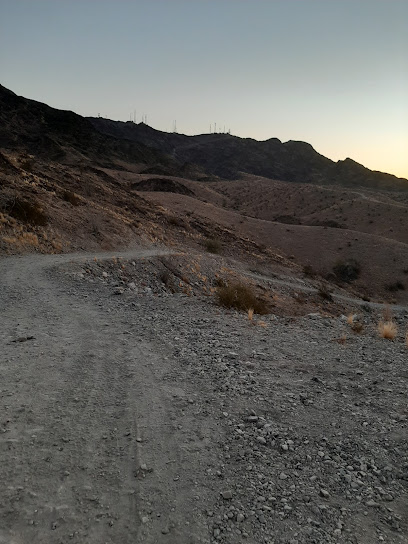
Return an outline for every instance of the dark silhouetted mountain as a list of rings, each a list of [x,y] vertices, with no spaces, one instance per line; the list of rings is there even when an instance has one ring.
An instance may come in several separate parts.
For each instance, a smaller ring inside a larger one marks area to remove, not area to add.
[[[135,140],[118,139],[99,132],[89,120],[70,111],[63,111],[52,108],[42,103],[18,96],[4,87],[0,85],[0,147],[4,149],[23,151],[45,159],[53,160],[64,163],[78,162],[84,158],[90,159],[96,164],[103,166],[109,166],[113,161],[122,159],[133,163],[147,166],[152,173],[157,168],[158,172],[179,173],[183,167],[156,149],[151,149],[142,143]]]
[[[194,136],[161,132],[141,123],[113,121],[101,118],[89,118],[94,126],[102,133],[130,141],[139,142],[163,152],[180,162],[197,164],[208,173],[227,179],[236,179],[243,173],[247,173],[284,181],[324,184],[337,184],[350,187],[359,186],[375,188],[401,190],[408,189],[408,181],[389,174],[372,171],[350,159],[335,162],[321,155],[308,143],[296,141],[290,141],[283,143],[275,137],[263,142],[248,138],[244,139],[228,134],[206,134]]]
[[[23,151],[46,159],[73,164],[85,158],[93,161],[96,165],[108,167],[123,160],[138,166],[138,171],[151,174],[170,175],[203,180],[216,176],[227,179],[236,179],[246,173],[284,181],[323,184],[335,184],[351,187],[359,186],[392,190],[408,190],[408,181],[388,174],[372,171],[350,159],[335,162],[317,153],[310,144],[294,141],[283,143],[275,137],[265,141],[241,138],[227,134],[207,134],[192,136],[158,131],[143,123],[113,121],[101,118],[85,118],[70,111],[57,110],[39,102],[21,97],[0,85],[0,148]]]

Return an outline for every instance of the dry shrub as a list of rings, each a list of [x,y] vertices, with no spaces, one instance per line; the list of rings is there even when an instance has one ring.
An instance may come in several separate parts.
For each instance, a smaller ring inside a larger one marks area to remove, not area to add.
[[[179,227],[185,227],[185,223],[182,219],[175,216],[168,216],[167,219],[168,224],[172,226]]]
[[[333,271],[338,280],[344,282],[349,283],[358,278],[360,274],[361,270],[361,266],[355,259],[349,259],[345,261],[341,260],[337,261],[333,267]]]
[[[2,236],[2,241],[6,243],[11,245],[18,244],[18,239],[15,237],[4,236],[3,238]]]
[[[34,161],[32,157],[28,157],[24,159],[23,159],[20,164],[20,168],[21,168],[27,172],[32,172],[33,170],[34,165]]]
[[[315,270],[314,269],[310,264],[306,264],[303,268],[303,272],[305,276],[313,278],[314,277],[317,275]]]
[[[363,332],[364,328],[364,327],[363,323],[356,321],[357,322],[353,322],[353,323],[351,326],[352,331],[359,334]]]
[[[171,274],[168,270],[163,270],[160,274],[160,279],[162,282],[166,287],[168,289],[173,293],[175,293],[176,289],[173,276]]]
[[[234,308],[238,310],[248,312],[251,308],[255,314],[265,315],[270,312],[266,301],[257,297],[251,286],[241,283],[235,282],[227,285],[218,287],[217,290],[217,297],[219,304],[227,308]]]
[[[333,301],[333,298],[330,290],[326,285],[322,283],[319,287],[318,290],[318,295],[323,299],[329,301]]]
[[[61,252],[63,248],[61,241],[57,240],[53,240],[52,239],[51,244],[53,248],[56,252]]]
[[[2,239],[5,243],[19,247],[26,246],[39,247],[39,242],[38,237],[36,234],[29,232],[22,232],[10,237],[3,237]]]
[[[62,196],[63,200],[68,202],[72,205],[75,206],[79,206],[81,202],[80,196],[71,191],[67,190],[65,190]]]
[[[342,345],[345,345],[347,341],[347,337],[348,336],[344,335],[339,338],[334,339],[334,341]]]
[[[380,321],[378,325],[378,330],[380,337],[387,339],[392,340],[396,337],[398,331],[397,326],[395,322],[390,320],[391,321]]]
[[[221,253],[222,249],[222,244],[220,240],[211,238],[212,239],[206,239],[204,242],[204,246],[208,252],[212,253],[217,254]]]
[[[19,198],[21,197],[17,197],[10,200],[5,204],[5,211],[12,217],[23,222],[36,226],[45,226],[48,222],[48,218],[40,204],[35,200],[30,201]]]

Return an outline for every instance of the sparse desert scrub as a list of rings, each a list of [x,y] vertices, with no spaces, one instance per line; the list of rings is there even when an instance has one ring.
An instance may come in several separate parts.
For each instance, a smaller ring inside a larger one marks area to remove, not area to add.
[[[386,305],[383,311],[383,320],[384,322],[393,321],[393,318],[392,311],[389,305]]]
[[[218,254],[222,251],[222,244],[220,240],[212,238],[210,238],[205,240],[203,244],[207,251],[211,253]]]
[[[351,326],[352,331],[358,334],[362,333],[364,329],[364,324],[359,321],[355,321]]]
[[[405,290],[405,288],[404,284],[400,281],[397,281],[386,285],[385,287],[388,291],[392,292],[396,292],[400,290]]]
[[[12,236],[3,236],[1,240],[9,245],[15,246],[15,248],[21,248],[26,246],[37,247],[39,246],[39,242],[38,237],[35,233],[29,232],[19,232]]]
[[[42,206],[34,199],[30,201],[16,196],[16,197],[8,199],[3,205],[3,210],[12,217],[25,223],[37,226],[45,226],[48,222],[48,218]]]
[[[333,267],[333,271],[337,279],[343,282],[349,283],[359,277],[361,270],[361,265],[354,259],[350,259],[346,260],[340,260],[335,263]]]
[[[395,338],[397,334],[398,330],[397,326],[395,322],[391,320],[387,321],[380,321],[378,325],[378,332],[380,336],[380,337],[391,340],[395,339]]]
[[[71,191],[67,190],[66,189],[63,193],[62,197],[64,201],[68,202],[72,205],[75,206],[79,206],[81,202],[80,196]]]
[[[314,277],[316,276],[316,272],[313,267],[309,264],[306,264],[303,268],[303,274],[308,277]]]
[[[332,301],[333,299],[330,291],[327,285],[326,285],[322,283],[322,284],[319,285],[318,290],[318,295],[323,299],[328,301]]]
[[[270,312],[266,301],[258,297],[251,286],[249,285],[238,282],[234,282],[218,287],[216,293],[217,299],[219,304],[227,308],[233,308],[242,311],[247,311],[249,316],[249,310],[252,310],[256,314],[264,315]]]
[[[334,341],[342,345],[345,345],[347,341],[347,335],[342,335],[342,336],[333,340]]]
[[[361,321],[357,320],[357,316],[354,314],[350,313],[347,317],[347,323],[350,327],[353,332],[358,333],[362,333],[364,329],[364,325]]]
[[[174,216],[168,216],[167,219],[168,224],[172,226],[179,227],[185,227],[185,223],[181,218]]]
[[[176,289],[173,276],[172,275],[167,269],[164,269],[160,274],[160,279],[167,289],[169,289],[172,293],[176,292]]]

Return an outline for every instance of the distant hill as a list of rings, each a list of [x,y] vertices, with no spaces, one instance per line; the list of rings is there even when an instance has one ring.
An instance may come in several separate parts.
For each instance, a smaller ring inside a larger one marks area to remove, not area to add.
[[[283,181],[322,184],[334,184],[352,188],[357,187],[391,190],[408,190],[408,180],[384,173],[372,171],[350,159],[335,162],[317,153],[310,144],[294,141],[283,143],[275,137],[265,141],[241,138],[227,134],[207,134],[192,136],[158,131],[143,123],[113,121],[101,118],[85,118],[70,111],[57,110],[39,102],[21,97],[0,85],[0,148],[27,152],[43,158],[67,164],[75,164],[87,158],[97,165],[107,167],[119,164],[121,160],[135,164],[137,171],[150,174],[170,175],[204,181],[217,177],[225,179],[238,179],[245,173]]]
[[[43,159],[57,161],[65,164],[76,163],[88,159],[96,165],[109,167],[114,162],[125,160],[152,171],[178,173],[183,169],[177,162],[166,156],[157,149],[153,149],[138,141],[119,139],[102,133],[87,119],[70,111],[57,110],[42,103],[21,97],[0,85],[0,148],[16,151],[25,151]]]
[[[129,141],[139,142],[163,152],[177,161],[197,164],[208,173],[227,179],[237,179],[243,173],[247,173],[284,181],[320,184],[336,184],[348,187],[361,187],[391,190],[408,190],[408,180],[384,173],[369,170],[351,159],[335,162],[319,154],[310,144],[297,141],[290,141],[283,143],[277,138],[261,141],[241,138],[227,134],[207,134],[192,136],[158,131],[143,123],[113,121],[101,118],[89,118],[92,123],[101,133]]]

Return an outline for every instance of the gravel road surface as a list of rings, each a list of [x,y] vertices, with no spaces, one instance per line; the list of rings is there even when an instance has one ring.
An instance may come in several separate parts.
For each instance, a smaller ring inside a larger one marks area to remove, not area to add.
[[[298,544],[408,542],[408,457],[407,404],[408,350],[403,340],[408,319],[403,310],[396,317],[401,332],[395,341],[380,340],[369,323],[361,335],[351,334],[344,319],[311,315],[295,319],[270,316],[250,322],[244,315],[217,308],[210,298],[168,293],[138,279],[139,262],[154,269],[154,259],[166,251],[138,250],[121,255],[134,262],[134,278],[118,290],[117,278],[104,263],[110,255],[97,255],[100,268],[89,280],[82,269],[95,255],[36,255],[3,258],[0,262],[1,359],[0,364],[0,544],[51,543],[155,543],[188,544],[205,543]]]

